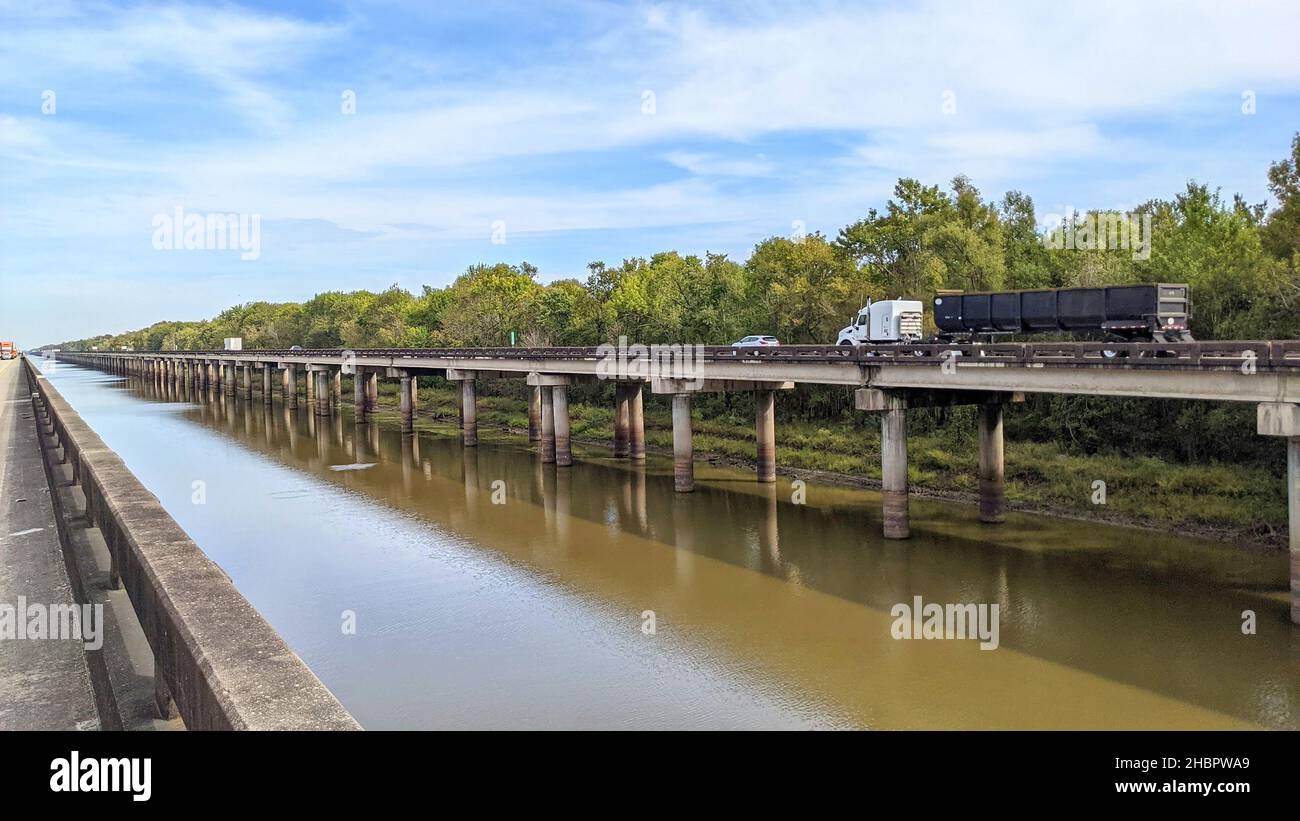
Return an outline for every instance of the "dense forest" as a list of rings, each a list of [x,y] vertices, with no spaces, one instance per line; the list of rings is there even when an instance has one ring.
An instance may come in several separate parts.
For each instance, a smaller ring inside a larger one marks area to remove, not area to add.
[[[829,237],[819,234],[764,239],[743,263],[718,254],[684,255],[673,250],[612,265],[593,261],[584,276],[541,284],[530,264],[475,264],[446,288],[321,293],[303,303],[250,303],[231,307],[209,321],[161,322],[141,330],[62,343],[61,348],[160,350],[220,348],[223,337],[241,337],[249,348],[487,346],[518,345],[592,345],[626,336],[630,341],[726,344],[750,332],[775,334],[785,343],[829,344],[865,300],[905,296],[928,301],[936,289],[1022,288],[1168,281],[1191,283],[1194,333],[1198,339],[1298,338],[1300,328],[1300,138],[1297,133],[1288,157],[1269,166],[1267,184],[1276,202],[1252,204],[1195,180],[1170,199],[1152,199],[1133,210],[1150,218],[1149,249],[1084,247],[1041,232],[1032,198],[1018,191],[988,201],[967,177],[956,177],[947,188],[901,178],[887,204]],[[1053,441],[1076,453],[1142,451],[1178,461],[1210,459],[1274,464],[1278,449],[1254,435],[1253,408],[1197,403],[1036,396],[1008,420],[1013,435]],[[784,397],[781,412],[803,420],[852,415],[846,392],[813,389]],[[1098,214],[1075,214],[1055,231],[1070,230]]]

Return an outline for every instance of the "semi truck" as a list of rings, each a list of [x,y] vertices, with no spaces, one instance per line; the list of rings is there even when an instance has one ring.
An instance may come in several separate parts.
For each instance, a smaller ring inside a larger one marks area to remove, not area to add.
[[[0,342],[0,360],[7,360],[16,359],[18,355],[17,349],[14,343],[10,341]]]
[[[840,330],[836,345],[881,344],[915,344],[923,341],[923,306],[920,300],[893,299],[877,301],[868,300],[866,305],[860,310],[852,324]]]
[[[1129,341],[1149,341],[1170,343],[1195,341],[1190,330],[1191,307],[1190,286],[1177,283],[1154,283],[1116,286],[967,293],[959,291],[939,291],[933,299],[933,316],[937,334],[932,338],[924,337],[921,301],[897,299],[869,302],[860,310],[853,324],[839,331],[837,345],[941,343],[968,342],[983,337],[1065,332]]]

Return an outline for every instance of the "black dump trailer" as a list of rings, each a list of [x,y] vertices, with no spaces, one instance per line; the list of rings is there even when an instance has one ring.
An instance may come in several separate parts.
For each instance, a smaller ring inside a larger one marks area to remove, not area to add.
[[[985,334],[1028,334],[1054,332],[1101,333],[1132,341],[1178,342],[1193,341],[1190,332],[1190,289],[1188,285],[1159,283],[1085,288],[1045,289],[980,293],[940,292],[933,301],[934,317],[940,339],[948,341]]]

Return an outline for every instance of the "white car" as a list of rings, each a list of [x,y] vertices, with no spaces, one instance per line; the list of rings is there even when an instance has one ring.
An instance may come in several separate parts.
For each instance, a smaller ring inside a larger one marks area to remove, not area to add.
[[[775,336],[765,335],[752,335],[747,336],[732,344],[732,348],[779,346],[779,341]]]

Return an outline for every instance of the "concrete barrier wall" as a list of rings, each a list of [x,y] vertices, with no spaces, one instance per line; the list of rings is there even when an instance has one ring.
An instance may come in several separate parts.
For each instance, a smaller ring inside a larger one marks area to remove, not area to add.
[[[102,532],[111,554],[114,572],[124,585],[156,658],[156,671],[166,685],[188,729],[358,730],[360,725],[234,586],[228,576],[197,546],[120,459],[80,417],[28,359],[23,358],[31,381],[46,409],[65,454],[86,497],[87,515]]]

